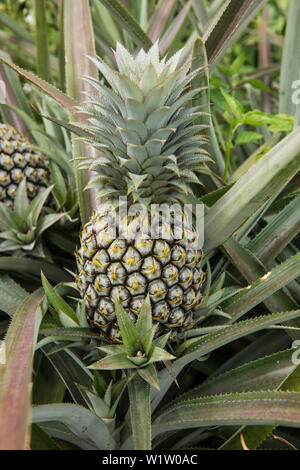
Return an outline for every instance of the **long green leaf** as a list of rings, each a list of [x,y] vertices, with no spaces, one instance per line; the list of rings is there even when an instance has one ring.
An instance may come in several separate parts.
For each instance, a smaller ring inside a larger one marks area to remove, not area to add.
[[[211,112],[210,105],[210,88],[209,90],[210,83],[208,67],[208,63],[205,45],[199,36],[194,42],[192,56],[192,65],[191,69],[195,70],[203,66],[207,68],[192,80],[192,89],[207,87],[207,90],[204,89],[195,100],[195,106],[197,105],[201,106],[201,110],[205,113],[201,118],[201,123],[199,117],[199,123],[209,126],[202,131],[209,138],[208,143],[208,150],[210,154],[215,160],[218,167],[218,171],[220,175],[224,174],[225,165],[223,156],[222,156],[216,136],[210,113]]]
[[[82,79],[83,76],[88,76],[92,78],[98,78],[98,73],[96,67],[89,57],[95,57],[95,43],[90,10],[88,0],[77,0],[75,9],[73,0],[64,0],[64,45],[66,60],[66,85],[68,95],[81,103],[87,99],[85,93],[91,91],[91,85]],[[84,190],[90,178],[90,171],[82,171],[78,169],[77,163],[75,163],[75,177],[81,217],[82,224],[86,223],[97,206],[95,190]],[[84,155],[91,157],[94,156],[96,151],[79,141],[73,141],[73,154],[75,158]],[[80,41],[77,42],[73,40],[77,35],[79,30],[81,32]]]
[[[298,0],[290,0],[289,10],[283,50],[281,63],[280,82],[280,98],[279,107],[280,113],[285,113],[294,116],[296,112],[296,106],[292,99],[292,96],[295,91],[293,84],[294,81],[299,80],[300,56],[299,54],[295,54],[294,48],[294,44],[299,43],[300,37],[299,23],[300,21],[300,4]]]
[[[179,396],[172,403],[178,403],[186,399],[217,394],[267,390],[273,390],[277,389],[290,373],[294,371],[297,366],[293,363],[292,358],[294,350],[285,350],[272,355],[263,357],[207,380],[199,386]]]
[[[280,425],[285,426],[300,427],[300,394],[296,392],[263,391],[261,392],[252,392],[235,394],[204,397],[188,400],[177,405],[170,405],[155,421],[153,425],[153,434],[157,435],[163,432],[179,429],[203,426],[228,425],[238,425],[246,422],[250,425]]]
[[[17,74],[7,66],[1,62],[0,67],[0,79],[4,85],[5,89],[5,96],[0,97],[2,102],[13,104],[11,105],[19,106],[22,110],[26,111],[29,116],[31,116],[31,110],[27,102]],[[2,106],[2,113],[4,114],[4,118],[24,135],[29,137],[30,135],[26,126],[24,122],[20,116],[10,110],[5,110]]]
[[[0,273],[0,309],[6,313],[10,316],[14,314],[21,302],[23,302],[28,295],[28,293],[18,284],[7,275]]]
[[[14,19],[7,15],[2,11],[1,10],[0,23],[3,28],[7,28],[11,30],[14,34],[25,42],[32,44],[34,43],[34,39],[32,35],[26,30],[20,21],[15,21]]]
[[[90,388],[92,383],[93,377],[90,371],[86,367],[84,363],[73,353],[68,349],[51,354],[52,349],[52,345],[44,345],[42,350],[49,360],[61,379],[75,403],[86,407],[87,404],[80,390],[79,384]]]
[[[11,272],[26,273],[35,274],[39,279],[42,271],[44,272],[48,279],[57,282],[69,281],[72,279],[70,275],[55,265],[50,263],[38,260],[26,258],[10,256],[0,256],[0,271],[7,273]]]
[[[42,317],[41,312],[39,307],[42,301],[44,293],[42,289],[39,289],[25,299],[17,309],[14,315],[5,339],[6,353],[6,364],[0,368],[0,378],[1,382],[0,393],[0,450],[24,450],[28,442],[30,432],[29,428],[30,406],[30,388],[32,369],[32,363],[34,347],[40,322]]]
[[[120,330],[123,342],[131,355],[135,353],[135,348],[137,344],[139,338],[139,334],[137,329],[128,315],[124,310],[118,299],[115,299],[115,307],[118,323]]]
[[[227,0],[222,6],[217,14],[208,26],[204,34],[204,40],[206,45],[209,63],[215,63],[221,57],[232,42],[237,36],[247,25],[260,8],[265,4],[267,0]]]
[[[262,278],[268,274],[268,270],[253,253],[246,249],[233,238],[231,238],[223,245],[226,252],[230,257],[231,260],[247,281],[251,283],[255,281],[259,278]],[[281,311],[293,310],[297,308],[297,305],[283,289],[275,290],[273,294],[266,297],[263,301],[265,305],[271,312],[274,311],[278,312]],[[251,305],[249,305],[250,310]]]
[[[42,272],[41,278],[42,276],[42,283],[47,297],[52,306],[56,309],[57,312],[62,312],[68,317],[76,324],[74,325],[78,324],[78,320],[74,311],[64,299],[56,292],[55,288],[52,287]]]
[[[254,165],[213,205],[209,210],[205,218],[205,242],[204,249],[208,251],[223,243],[260,207],[273,196],[279,193],[289,180],[296,174],[300,167],[300,129],[296,129],[279,143]]]
[[[69,327],[71,328],[63,327],[58,328],[41,328],[39,333],[48,336],[54,336],[58,338],[60,337],[78,339],[78,338],[95,339],[100,339],[99,333],[95,329],[91,328]]]
[[[51,83],[50,63],[48,43],[48,36],[46,16],[46,9],[45,0],[34,0],[35,29],[36,50],[37,62],[37,72],[38,76],[47,81]]]
[[[150,39],[135,20],[128,10],[125,8],[119,0],[100,0],[103,5],[108,9],[116,20],[132,37],[136,43],[138,45],[146,50],[148,50],[152,46],[152,42]]]
[[[176,0],[160,0],[156,7],[154,12],[148,23],[147,30],[148,35],[150,39],[154,42],[159,39],[161,33],[167,21]]]
[[[271,357],[278,357],[278,361],[273,367],[272,370],[280,369],[285,371],[285,376],[281,378],[280,382],[276,385],[273,382],[271,388],[275,388],[282,391],[293,391],[300,392],[300,382],[299,378],[300,366],[290,355],[292,351],[285,351],[280,353],[276,354]],[[248,448],[255,449],[267,438],[269,434],[273,431],[274,427],[266,426],[242,426],[238,431],[233,434],[219,449],[232,450],[241,450],[242,448],[240,437],[240,433],[242,432],[244,437],[245,442]],[[289,357],[289,361],[284,368],[285,360],[284,359]],[[259,361],[261,365],[265,358],[264,358]],[[281,355],[281,359],[277,356]]]
[[[176,361],[173,365],[181,363],[186,364],[192,360],[196,359],[216,349],[237,339],[279,323],[288,321],[295,318],[298,318],[300,314],[300,310],[295,311],[275,313],[254,318],[236,323],[225,328],[203,336],[198,339],[194,338],[185,342],[178,347],[178,352],[184,351],[184,355]]]
[[[102,420],[90,411],[82,406],[71,404],[52,404],[48,405],[42,405],[34,407],[32,419],[33,423],[53,422],[54,421],[65,424],[75,435],[85,442],[94,445],[96,445],[99,450],[113,450],[115,447],[115,443],[109,432],[107,427]]]
[[[264,329],[272,325],[299,318],[300,314],[300,309],[292,312],[285,312],[272,314],[251,319],[239,322],[217,331],[203,336],[197,339],[188,340],[178,348],[178,353],[184,351],[184,354],[171,364],[175,374],[178,375],[185,366],[194,360],[199,359],[209,353],[235,340]],[[161,389],[165,391],[171,386],[173,379],[165,368],[159,373],[159,381]],[[152,389],[152,408],[155,409],[163,398],[163,394]]]
[[[161,39],[160,44],[160,50],[162,54],[165,54],[179,32],[182,27],[192,5],[192,0],[188,0],[185,4],[184,6],[178,14],[174,19],[165,33]]]
[[[248,243],[247,248],[254,252],[256,255],[262,262],[267,264],[273,261],[275,258],[282,250],[300,231],[300,196],[298,196],[288,204],[275,216],[272,219],[264,229],[260,231],[256,237]]]
[[[32,142],[33,138],[39,145],[45,145],[46,140],[44,136],[40,131],[40,127],[34,119],[27,114],[27,112],[10,103],[3,103],[2,105],[2,109],[7,110],[5,109],[10,109],[13,111],[14,115],[18,116],[22,121],[28,130],[29,131],[26,131],[25,135],[27,135]]]
[[[7,65],[17,73],[31,82],[57,101],[59,103],[77,117],[82,120],[84,120],[85,116],[77,110],[78,102],[72,99],[56,88],[52,85],[38,77],[32,73],[16,65],[9,62],[1,57],[0,56],[0,60]]]
[[[233,320],[236,320],[251,308],[255,306],[283,287],[300,274],[300,252],[298,254],[288,259],[283,263],[279,265],[272,270],[265,274],[250,286],[246,287],[225,303],[223,307],[224,311],[232,315]]]
[[[63,401],[65,393],[66,388],[60,377],[55,369],[45,355],[43,355],[40,360],[35,374],[33,382],[32,397],[32,402],[35,404],[41,404],[54,403]]]
[[[37,424],[33,424],[31,428],[31,438],[30,449],[33,450],[60,450],[60,448],[56,442],[39,426]]]

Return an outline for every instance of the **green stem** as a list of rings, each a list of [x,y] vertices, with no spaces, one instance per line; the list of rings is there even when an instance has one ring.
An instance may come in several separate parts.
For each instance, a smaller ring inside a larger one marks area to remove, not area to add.
[[[128,387],[130,406],[130,410],[132,430],[135,447],[136,450],[151,450],[151,419],[150,396],[150,386],[139,375],[135,375],[129,382]]]

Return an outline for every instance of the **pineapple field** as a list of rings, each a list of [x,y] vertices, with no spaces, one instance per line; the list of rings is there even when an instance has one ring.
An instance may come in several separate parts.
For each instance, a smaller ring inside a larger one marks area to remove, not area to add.
[[[188,455],[198,456],[203,450],[300,450],[300,108],[300,0],[0,0],[0,450],[97,450],[108,456],[102,463],[135,465],[136,457],[126,457],[140,450],[154,456],[177,454],[174,464],[189,463]]]

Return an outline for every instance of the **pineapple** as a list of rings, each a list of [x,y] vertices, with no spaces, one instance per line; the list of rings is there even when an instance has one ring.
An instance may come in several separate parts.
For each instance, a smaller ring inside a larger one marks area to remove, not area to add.
[[[88,137],[84,139],[101,152],[100,156],[82,162],[80,168],[87,168],[94,173],[88,186],[97,188],[99,197],[110,202],[119,214],[121,210],[119,197],[126,198],[128,204],[138,204],[146,209],[146,223],[150,218],[152,204],[176,205],[179,209],[168,221],[162,220],[159,224],[161,237],[147,237],[137,222],[139,229],[134,231],[135,236],[129,236],[136,220],[132,215],[126,218],[129,229],[126,237],[120,227],[114,232],[115,215],[103,204],[96,210],[81,232],[81,245],[76,254],[78,268],[77,285],[85,304],[88,321],[112,342],[121,342],[120,332],[116,319],[114,300],[118,299],[132,320],[135,321],[148,294],[151,301],[153,322],[157,324],[157,335],[171,331],[171,339],[175,339],[177,334],[193,325],[193,314],[201,302],[202,297],[201,290],[206,274],[201,270],[202,250],[191,247],[197,238],[197,233],[192,227],[184,228],[179,238],[174,236],[178,223],[184,220],[183,205],[192,192],[190,183],[199,183],[198,173],[203,171],[203,162],[210,158],[203,147],[206,141],[200,131],[206,126],[196,123],[201,115],[200,107],[190,105],[193,99],[201,90],[189,90],[191,81],[201,69],[189,73],[189,65],[179,66],[181,50],[168,60],[160,60],[157,42],[147,53],[141,49],[135,58],[119,43],[115,52],[118,71],[114,71],[100,59],[92,59],[111,87],[86,76],[87,81],[95,88],[95,93],[91,94],[84,110],[90,121],[86,128]]]
[[[26,137],[19,133],[11,126],[7,124],[0,124],[0,202],[5,203],[8,207],[13,208],[16,195],[17,189],[21,181],[26,177],[27,185],[27,190],[28,198],[31,200],[42,190],[46,188],[45,182],[49,177],[49,165],[46,159],[39,153],[30,148],[30,144]]]

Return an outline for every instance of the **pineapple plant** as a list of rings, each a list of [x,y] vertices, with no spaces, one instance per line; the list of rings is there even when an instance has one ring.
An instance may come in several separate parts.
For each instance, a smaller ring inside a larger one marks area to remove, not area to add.
[[[22,180],[26,178],[27,193],[30,200],[33,200],[41,191],[46,189],[46,183],[49,179],[49,163],[45,157],[40,153],[31,149],[28,139],[20,133],[12,126],[8,124],[0,124],[0,202],[5,203],[8,207],[13,208],[18,186]]]
[[[6,85],[8,102],[1,101],[1,121],[26,129],[50,164],[49,187],[27,201],[26,178],[18,184],[13,210],[0,203],[0,363],[6,345],[6,364],[0,364],[0,449],[150,450],[167,450],[236,449],[300,448],[299,347],[299,200],[300,136],[298,108],[290,106],[289,82],[298,78],[299,65],[290,60],[290,43],[298,43],[298,0],[269,1],[273,27],[267,24],[265,13],[249,24],[265,1],[158,1],[80,0],[48,1],[26,1],[23,23],[19,22],[21,6],[16,1],[0,7],[1,34],[0,93]],[[200,235],[191,223],[179,236],[175,229],[183,225],[185,202],[205,204],[205,246],[189,246]],[[274,69],[256,64],[257,55],[266,50],[269,38],[283,44],[284,8],[290,3],[280,82],[276,69],[281,59],[281,47],[270,50]],[[155,236],[146,237],[154,203],[179,208],[169,219],[160,218]],[[47,35],[46,23],[56,24],[57,18],[64,20]],[[123,213],[125,199],[136,212]],[[15,72],[28,82],[25,89]],[[257,39],[263,47],[254,54]],[[82,229],[79,244],[79,215]],[[278,104],[278,87],[283,92]],[[50,193],[55,203],[49,208]],[[39,111],[33,113],[28,101]],[[81,30],[80,44],[75,39]],[[247,35],[241,34],[248,23]],[[204,31],[203,40],[196,35]],[[239,33],[241,41],[233,43]]]
[[[192,326],[194,313],[201,303],[205,275],[201,267],[203,255],[201,248],[197,249],[197,233],[192,227],[184,228],[176,239],[176,228],[184,221],[183,204],[191,193],[190,182],[199,183],[198,176],[209,157],[204,147],[207,138],[200,132],[205,126],[194,123],[203,114],[200,106],[191,106],[191,101],[202,89],[189,90],[190,82],[202,69],[189,73],[189,65],[178,66],[182,49],[168,60],[159,58],[158,42],[154,44],[147,53],[142,48],[135,58],[118,42],[115,54],[118,70],[114,71],[101,60],[95,60],[96,65],[109,83],[110,89],[98,81],[87,79],[95,89],[84,109],[88,114],[90,123],[87,127],[89,138],[85,141],[101,150],[101,157],[85,160],[81,167],[94,171],[88,187],[95,187],[104,201],[82,230],[80,247],[77,253],[77,285],[85,303],[88,320],[110,340],[116,342],[121,340],[115,309],[114,301],[117,297],[135,323],[147,295],[151,298],[153,318],[158,325],[157,334],[172,330],[171,339],[175,338],[177,333]],[[141,222],[129,214],[126,220],[127,228],[118,227],[114,234],[113,225],[121,211],[118,200],[123,196],[128,205],[138,204],[145,209],[145,220]],[[175,207],[169,220],[162,219],[151,238],[145,232],[143,225],[148,226],[152,204],[164,204],[165,209]],[[108,202],[112,207],[107,210]]]

